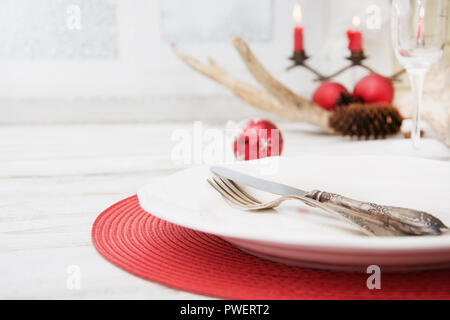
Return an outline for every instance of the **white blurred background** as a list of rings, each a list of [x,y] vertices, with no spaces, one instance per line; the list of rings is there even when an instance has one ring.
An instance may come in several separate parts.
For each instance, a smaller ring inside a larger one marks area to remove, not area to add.
[[[233,75],[249,82],[254,83],[228,39],[236,34],[248,40],[256,55],[272,74],[297,92],[310,98],[317,84],[308,71],[297,68],[287,72],[286,68],[290,62],[287,58],[292,52],[292,34],[293,30],[292,11],[294,3],[299,2],[302,8],[306,52],[311,55],[310,64],[325,73],[330,73],[346,64],[348,54],[346,33],[354,15],[360,16],[366,54],[370,57],[366,63],[382,74],[393,73],[394,59],[392,55],[389,22],[390,0],[309,0],[189,0],[0,0],[0,123],[74,123],[172,121],[198,119],[216,121],[239,119],[260,113],[242,102],[226,90],[188,68],[171,52],[170,43],[174,42],[189,54],[204,60],[212,56]],[[350,88],[367,71],[357,70],[346,73],[337,79]]]

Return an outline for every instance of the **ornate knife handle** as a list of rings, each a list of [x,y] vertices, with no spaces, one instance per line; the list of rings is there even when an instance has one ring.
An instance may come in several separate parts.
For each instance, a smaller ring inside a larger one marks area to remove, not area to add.
[[[317,190],[313,190],[305,196],[325,204],[328,204],[334,208],[341,208],[349,215],[377,223],[390,231],[402,233],[406,235],[439,235],[449,228],[440,220],[432,215],[425,212],[406,208],[380,205],[373,203],[360,201],[348,198],[340,195]]]

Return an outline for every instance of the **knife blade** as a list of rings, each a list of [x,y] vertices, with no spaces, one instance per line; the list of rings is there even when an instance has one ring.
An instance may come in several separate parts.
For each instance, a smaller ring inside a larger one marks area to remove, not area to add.
[[[225,168],[223,167],[213,166],[209,168],[213,173],[231,180],[236,183],[246,185],[267,192],[284,196],[292,195],[297,196],[305,196],[307,192],[290,186],[263,179],[248,175],[240,173],[236,171]]]

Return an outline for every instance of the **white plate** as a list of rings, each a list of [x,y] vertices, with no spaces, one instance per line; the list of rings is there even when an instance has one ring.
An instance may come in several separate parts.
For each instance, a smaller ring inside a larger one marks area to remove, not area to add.
[[[450,235],[418,237],[393,237],[379,238],[366,236],[352,226],[333,216],[295,201],[286,202],[277,209],[263,212],[249,212],[232,209],[205,181],[212,176],[207,165],[184,170],[156,181],[151,181],[138,192],[140,204],[145,210],[158,217],[179,225],[220,236],[246,252],[268,259],[300,266],[340,270],[364,270],[371,264],[379,265],[384,271],[430,269],[450,266]],[[353,156],[302,156],[293,158],[275,158],[229,164],[229,168],[294,186],[306,190],[318,189],[337,193],[360,200],[424,210],[440,218],[446,225],[450,225],[450,162],[403,157]],[[249,189],[261,198],[275,197]]]

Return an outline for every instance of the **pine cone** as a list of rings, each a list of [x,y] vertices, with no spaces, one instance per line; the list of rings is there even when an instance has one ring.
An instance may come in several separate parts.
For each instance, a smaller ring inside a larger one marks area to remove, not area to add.
[[[385,105],[369,104],[355,103],[342,108],[338,108],[330,117],[329,124],[336,132],[346,136],[355,136],[359,138],[363,137],[367,139],[371,137],[378,138],[385,138],[386,136],[395,134],[399,132],[403,119],[395,106],[391,105]]]
[[[338,99],[336,101],[336,105],[337,107],[346,106],[353,103],[363,103],[363,101],[361,97],[356,97],[351,94],[347,94],[343,92],[342,91],[339,95]]]

